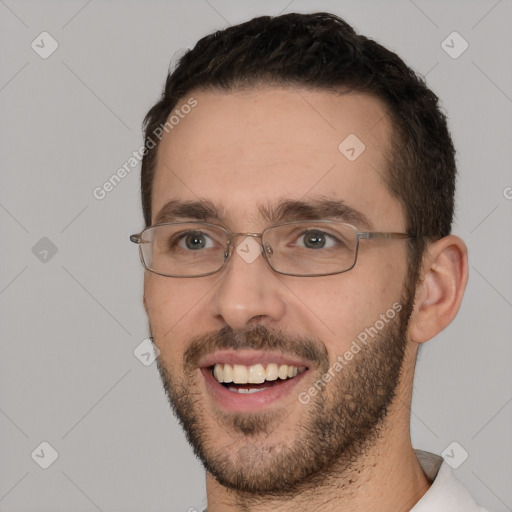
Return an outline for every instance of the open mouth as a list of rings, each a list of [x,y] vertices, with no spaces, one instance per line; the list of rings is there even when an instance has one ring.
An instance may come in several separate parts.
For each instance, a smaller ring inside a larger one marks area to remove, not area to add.
[[[204,380],[207,402],[217,410],[236,414],[254,413],[284,407],[292,407],[295,402],[294,396],[298,396],[298,386],[302,389],[304,380],[310,372],[311,368],[307,361],[292,355],[283,354],[276,351],[260,351],[249,349],[241,349],[235,350],[230,349],[216,351],[204,356],[198,362],[198,368],[203,376]]]
[[[214,379],[224,387],[234,393],[249,394],[264,391],[270,388],[279,386],[303,373],[307,368],[304,366],[294,366],[290,365],[273,363],[263,364],[258,363],[249,366],[237,364],[226,364],[218,363],[211,366],[210,370]]]

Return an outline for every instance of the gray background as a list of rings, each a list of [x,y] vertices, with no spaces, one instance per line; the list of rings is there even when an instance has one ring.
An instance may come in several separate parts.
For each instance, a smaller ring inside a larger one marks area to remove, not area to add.
[[[166,401],[155,365],[144,366],[133,352],[147,335],[147,323],[142,305],[142,268],[128,236],[142,227],[138,166],[101,201],[93,198],[93,189],[103,184],[142,145],[141,120],[162,89],[170,59],[210,31],[259,15],[286,12],[324,10],[339,14],[360,31],[396,51],[427,79],[446,107],[458,152],[459,179],[457,220],[454,231],[465,239],[470,249],[470,280],[460,315],[446,331],[425,346],[419,361],[412,414],[413,445],[438,453],[456,440],[470,455],[455,472],[482,504],[496,511],[512,510],[511,428],[512,424],[511,342],[512,316],[511,227],[512,199],[511,149],[512,133],[512,1],[314,1],[272,1],[197,0],[185,2],[142,1],[28,1],[0,0],[1,69],[0,74],[0,138],[2,160],[0,210],[3,255],[0,273],[1,350],[0,357],[0,511],[186,511],[205,503],[203,472],[188,447]],[[60,46],[48,59],[41,58],[30,46],[43,30],[49,32]],[[449,56],[440,44],[455,30],[470,44],[456,60]],[[48,448],[38,446],[45,440],[59,453],[56,461],[46,470],[37,465],[52,456]]]

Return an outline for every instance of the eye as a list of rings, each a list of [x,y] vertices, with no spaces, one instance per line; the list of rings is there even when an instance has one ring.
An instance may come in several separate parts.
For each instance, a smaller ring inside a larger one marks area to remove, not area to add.
[[[313,249],[331,248],[336,246],[339,241],[333,236],[325,232],[319,230],[311,229],[302,233],[299,237],[294,245],[299,245],[298,241],[302,239],[303,240],[303,244],[306,248]]]
[[[182,249],[194,251],[205,249],[213,248],[214,246],[213,240],[206,234],[202,232],[198,231],[190,231],[174,236],[170,241],[170,245],[171,249],[177,246]]]

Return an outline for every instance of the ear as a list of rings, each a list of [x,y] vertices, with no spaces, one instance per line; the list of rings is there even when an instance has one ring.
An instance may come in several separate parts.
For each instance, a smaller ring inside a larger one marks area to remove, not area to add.
[[[423,258],[419,281],[416,288],[415,303],[409,324],[409,337],[413,342],[421,343],[430,340],[450,324],[458,312],[468,279],[468,261],[467,248],[462,239],[454,235],[450,235],[428,245]]]

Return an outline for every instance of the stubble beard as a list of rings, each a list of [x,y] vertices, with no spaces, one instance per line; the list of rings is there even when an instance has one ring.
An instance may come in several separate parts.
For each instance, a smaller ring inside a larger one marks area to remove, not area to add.
[[[318,340],[290,336],[260,325],[251,331],[235,332],[227,327],[213,334],[194,338],[190,343],[183,359],[184,376],[180,378],[166,368],[160,356],[157,361],[163,384],[172,407],[184,430],[188,440],[207,471],[223,486],[251,497],[287,497],[326,484],[331,477],[337,478],[350,472],[383,434],[384,421],[395,396],[405,355],[407,325],[411,309],[408,294],[404,294],[401,304],[406,306],[334,376],[330,382],[307,404],[301,404],[297,398],[297,405],[288,413],[283,410],[241,414],[219,413],[209,417],[197,384],[198,375],[196,362],[199,357],[216,349],[245,348],[282,350],[287,353],[295,354],[314,362],[315,382],[328,372],[333,363],[329,361],[324,344]],[[298,418],[291,431],[279,429],[289,414],[297,414]],[[219,429],[230,434],[232,441],[228,446],[219,446]],[[274,430],[277,438],[272,440]]]

